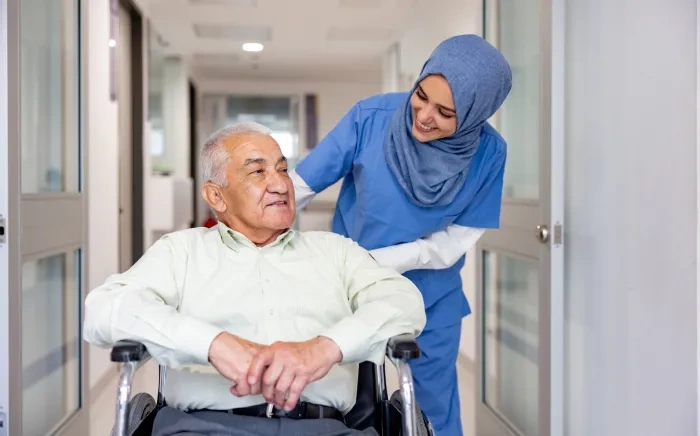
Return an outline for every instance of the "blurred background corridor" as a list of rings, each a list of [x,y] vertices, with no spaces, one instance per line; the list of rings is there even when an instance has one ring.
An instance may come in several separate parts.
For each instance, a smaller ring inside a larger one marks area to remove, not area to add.
[[[698,436],[699,327],[698,272],[698,1],[687,0],[0,0],[0,322],[0,436],[108,435],[113,425],[118,370],[107,351],[86,345],[81,335],[84,296],[110,275],[128,269],[160,235],[205,223],[210,214],[200,195],[199,148],[210,133],[232,122],[251,120],[269,127],[292,166],[304,158],[358,100],[380,93],[410,90],[430,52],[445,38],[466,32],[482,35],[504,54],[513,69],[513,91],[492,121],[509,143],[501,229],[489,232],[468,255],[461,277],[474,314],[464,319],[458,362],[462,420],[466,436]],[[298,230],[330,230],[339,184],[317,196],[296,218]],[[157,390],[157,366],[151,361],[137,374],[134,392]]]

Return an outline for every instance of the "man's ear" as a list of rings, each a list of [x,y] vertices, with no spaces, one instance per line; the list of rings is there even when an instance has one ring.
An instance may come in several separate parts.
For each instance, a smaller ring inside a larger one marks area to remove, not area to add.
[[[222,213],[227,210],[227,206],[225,202],[221,191],[221,187],[215,184],[210,182],[206,182],[203,186],[201,192],[203,198],[208,205],[217,212]]]

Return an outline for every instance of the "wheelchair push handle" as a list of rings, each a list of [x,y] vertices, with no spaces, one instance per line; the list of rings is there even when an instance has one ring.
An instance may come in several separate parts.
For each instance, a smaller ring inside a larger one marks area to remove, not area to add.
[[[421,355],[421,350],[414,336],[410,334],[405,334],[391,337],[387,344],[387,348],[386,352],[388,357],[395,359],[410,360],[419,358]]]
[[[145,345],[141,343],[133,341],[118,341],[111,350],[111,354],[110,357],[112,362],[124,363],[133,362],[141,362],[148,359],[150,357]]]

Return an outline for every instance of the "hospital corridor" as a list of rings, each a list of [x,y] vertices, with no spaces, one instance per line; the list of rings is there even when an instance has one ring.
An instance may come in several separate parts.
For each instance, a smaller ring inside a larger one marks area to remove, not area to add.
[[[700,436],[700,0],[0,0],[0,436],[291,435],[462,436]]]

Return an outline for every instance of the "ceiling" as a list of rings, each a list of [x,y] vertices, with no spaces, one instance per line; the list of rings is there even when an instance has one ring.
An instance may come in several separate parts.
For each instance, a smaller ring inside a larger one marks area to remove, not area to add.
[[[165,54],[182,55],[189,59],[193,74],[198,77],[256,79],[349,80],[359,81],[378,80],[381,73],[381,56],[417,13],[417,0],[149,0],[148,14],[162,44],[160,48]],[[266,47],[261,53],[247,53],[240,48],[244,42],[262,42]]]

